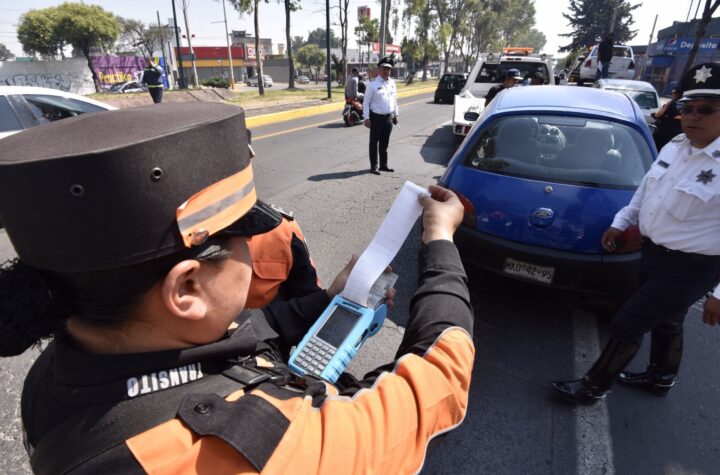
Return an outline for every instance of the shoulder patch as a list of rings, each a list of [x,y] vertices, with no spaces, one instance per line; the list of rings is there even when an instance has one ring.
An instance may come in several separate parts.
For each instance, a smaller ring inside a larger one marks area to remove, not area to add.
[[[672,139],[671,142],[675,143],[679,143],[684,141],[686,139],[686,135],[684,133],[680,133],[682,134],[679,134]]]

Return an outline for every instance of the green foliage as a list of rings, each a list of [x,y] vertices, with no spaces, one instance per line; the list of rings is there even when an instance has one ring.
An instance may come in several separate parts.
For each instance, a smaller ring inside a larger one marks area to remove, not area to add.
[[[532,47],[536,53],[542,51],[547,41],[546,35],[535,28],[529,28],[523,31],[522,31],[516,35],[513,41],[513,46],[524,47]]]
[[[325,50],[327,42],[326,30],[320,27],[308,33],[308,39],[306,45],[312,44],[317,46]],[[330,29],[330,40],[331,48],[340,48],[340,39],[336,37],[333,29]]]
[[[300,48],[297,53],[297,60],[302,65],[309,68],[315,67],[316,77],[318,76],[320,68],[324,65],[326,58],[325,52],[316,45],[312,44],[308,44]]]
[[[63,56],[63,49],[67,43],[66,39],[62,37],[58,27],[60,11],[58,7],[51,7],[40,10],[31,10],[20,16],[17,28],[17,36],[25,52],[30,55],[38,54],[52,57]]]
[[[142,21],[133,19],[128,19],[121,17],[116,17],[121,27],[121,31],[116,49],[119,52],[131,52],[143,56],[151,56],[155,50],[161,50],[162,41],[168,37],[172,40],[172,30],[168,28],[161,29],[156,25],[145,25]]]
[[[11,52],[4,44],[0,43],[0,61],[3,61],[14,58],[14,56]]]
[[[202,81],[202,85],[205,86],[219,88],[223,88],[227,89],[231,86],[229,80],[223,77],[219,76],[215,76]]]
[[[596,44],[607,36],[613,16],[613,10],[617,7],[616,19],[613,31],[616,43],[625,44],[635,37],[637,30],[630,29],[634,23],[632,12],[642,4],[631,5],[628,0],[570,0],[567,13],[562,14],[568,21],[572,32],[559,35],[572,39],[570,43],[561,47],[559,51],[576,51]]]

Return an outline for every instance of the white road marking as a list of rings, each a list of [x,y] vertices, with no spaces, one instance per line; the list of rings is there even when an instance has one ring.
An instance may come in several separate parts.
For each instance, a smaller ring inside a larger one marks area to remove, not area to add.
[[[614,465],[614,458],[608,409],[605,401],[601,401],[591,406],[579,406],[575,409],[576,451],[576,469],[578,474],[598,474],[611,475],[615,474]],[[572,314],[573,325],[575,374],[579,376],[584,374],[591,366],[601,351],[595,318],[589,313],[576,309]]]

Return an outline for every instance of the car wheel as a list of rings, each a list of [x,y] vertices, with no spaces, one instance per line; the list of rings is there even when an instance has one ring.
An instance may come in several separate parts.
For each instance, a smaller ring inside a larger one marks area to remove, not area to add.
[[[436,103],[436,104],[440,102],[440,100],[438,96],[434,96],[434,103]]]
[[[581,86],[580,87],[584,86],[585,82],[584,79],[580,78],[578,78],[577,82],[577,86]]]

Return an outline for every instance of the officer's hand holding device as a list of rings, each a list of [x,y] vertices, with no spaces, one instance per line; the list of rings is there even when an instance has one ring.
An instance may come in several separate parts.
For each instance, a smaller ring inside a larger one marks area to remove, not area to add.
[[[341,293],[336,295],[290,356],[288,366],[299,374],[312,374],[332,382],[336,381],[367,339],[379,331],[387,314],[386,297],[391,290],[398,276],[385,271],[404,241],[421,212],[419,197],[428,194],[425,190],[407,181],[369,246],[354,266]]]

